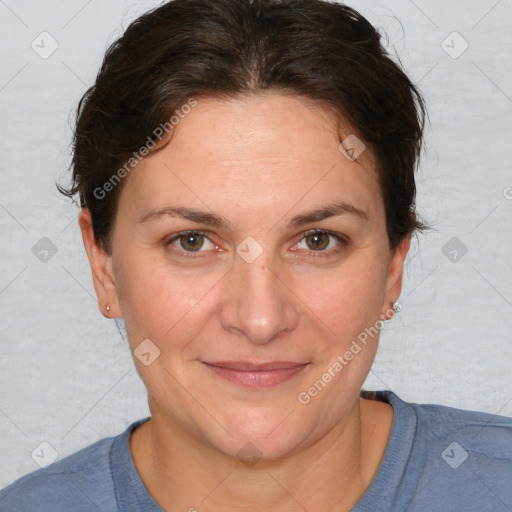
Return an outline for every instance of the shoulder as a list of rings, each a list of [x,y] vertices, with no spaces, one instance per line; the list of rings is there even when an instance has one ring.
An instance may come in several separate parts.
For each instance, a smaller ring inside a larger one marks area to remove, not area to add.
[[[497,414],[493,414],[477,411],[467,410],[435,404],[421,404],[405,402],[395,394],[389,391],[377,392],[381,399],[391,404],[396,412],[402,415],[407,414],[415,417],[416,423],[415,430],[428,431],[431,437],[435,439],[443,439],[447,437],[456,437],[461,440],[465,441],[467,448],[484,453],[491,457],[502,455],[509,458],[512,456],[510,440],[512,440],[512,418]]]
[[[512,505],[512,418],[475,411],[469,411],[440,405],[405,403],[391,393],[390,401],[394,407],[403,407],[416,417],[415,433],[409,461],[409,466],[422,465],[422,475],[415,490],[414,501],[426,504],[435,495],[440,504],[444,500],[446,510],[508,510]]]
[[[96,510],[117,510],[110,461],[110,450],[115,439],[123,435],[102,439],[54,463],[47,467],[36,470],[20,478],[0,491],[0,511],[34,512],[38,511],[67,512],[71,510],[78,512]]]
[[[428,431],[432,439],[441,440],[449,440],[453,438],[453,442],[458,442],[467,451],[493,459],[505,459],[512,463],[512,418],[499,415],[432,404],[407,404],[413,408],[418,419],[418,428]]]

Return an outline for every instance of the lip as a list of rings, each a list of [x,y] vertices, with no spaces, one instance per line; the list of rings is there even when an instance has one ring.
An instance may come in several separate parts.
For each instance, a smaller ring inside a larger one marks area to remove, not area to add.
[[[264,388],[276,386],[289,380],[298,374],[303,372],[310,363],[301,363],[286,361],[277,361],[259,364],[248,362],[230,362],[226,361],[216,362],[201,362],[217,375],[226,380],[250,388]]]

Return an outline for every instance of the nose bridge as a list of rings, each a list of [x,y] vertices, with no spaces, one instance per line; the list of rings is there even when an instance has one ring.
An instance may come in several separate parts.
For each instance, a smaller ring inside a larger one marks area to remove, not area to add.
[[[269,255],[262,253],[255,261],[249,262],[242,257],[236,257],[228,286],[229,292],[222,309],[222,325],[227,330],[244,335],[252,343],[264,344],[269,342],[283,331],[292,329],[296,326],[298,319],[298,309],[293,301],[293,295],[283,283]]]

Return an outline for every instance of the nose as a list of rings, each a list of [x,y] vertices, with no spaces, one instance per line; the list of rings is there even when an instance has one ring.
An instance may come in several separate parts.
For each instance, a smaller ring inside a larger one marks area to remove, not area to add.
[[[221,311],[221,323],[224,330],[246,337],[249,342],[256,344],[267,344],[280,334],[292,330],[297,326],[299,319],[300,306],[296,297],[287,285],[284,276],[280,277],[277,271],[272,268],[271,262],[262,255],[254,262],[249,263],[238,257],[225,283],[227,296],[223,303]]]

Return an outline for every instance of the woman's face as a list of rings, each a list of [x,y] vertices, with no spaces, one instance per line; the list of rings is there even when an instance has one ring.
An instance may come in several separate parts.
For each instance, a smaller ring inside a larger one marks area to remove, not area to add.
[[[144,159],[125,179],[114,230],[111,257],[97,251],[90,257],[101,306],[110,304],[112,316],[124,316],[127,331],[136,367],[148,390],[154,420],[162,419],[232,457],[249,448],[269,458],[284,456],[313,443],[331,429],[349,419],[375,355],[381,316],[399,296],[407,241],[394,253],[389,252],[383,202],[368,150],[354,162],[341,152],[334,119],[327,111],[297,98],[273,94],[240,99],[197,98],[197,106],[180,121],[170,145]],[[333,216],[325,213],[336,205],[340,206]]]

